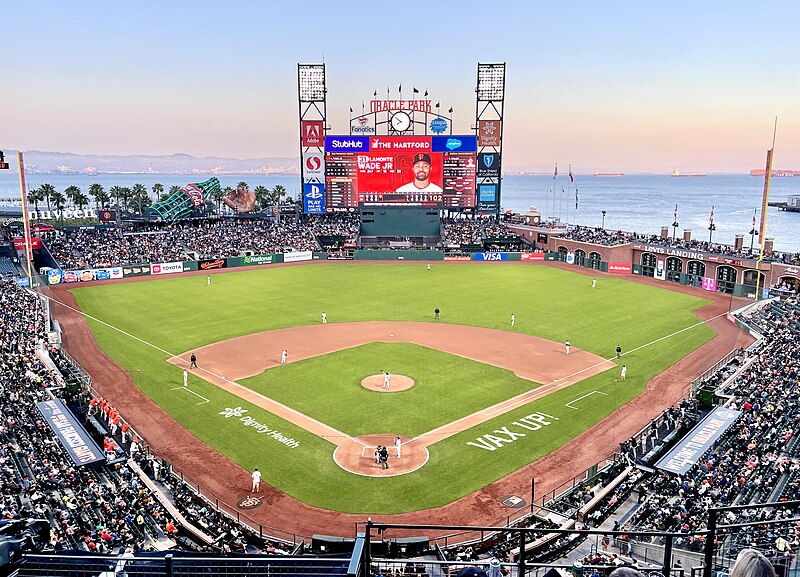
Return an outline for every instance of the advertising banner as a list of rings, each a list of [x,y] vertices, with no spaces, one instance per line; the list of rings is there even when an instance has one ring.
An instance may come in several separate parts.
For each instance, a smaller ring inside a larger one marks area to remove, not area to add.
[[[101,450],[95,443],[62,401],[58,397],[54,399],[36,403],[37,408],[55,434],[64,449],[69,455],[76,466],[83,466],[105,460],[105,456]]]
[[[183,269],[182,267],[182,272],[196,271],[199,270],[198,263],[198,261],[185,261],[182,263]]]
[[[308,183],[304,183],[303,200],[304,214],[324,214],[326,210],[325,184]]]
[[[29,287],[30,285],[30,279],[27,277],[16,277],[15,280],[18,286],[23,287]]]
[[[62,271],[59,269],[49,269],[47,273],[48,284],[51,285],[60,284],[62,281]]]
[[[499,148],[501,145],[501,120],[478,120],[478,147],[492,147]]]
[[[42,248],[42,243],[41,238],[32,235],[31,240],[31,250],[38,250]],[[25,247],[25,242],[24,238],[13,238],[13,242],[14,246],[17,251],[24,251]]]
[[[741,415],[740,411],[717,406],[699,423],[665,456],[656,464],[656,468],[680,475],[685,474],[725,432],[737,419]]]
[[[491,153],[481,153],[478,155],[477,176],[483,178],[500,178],[500,154],[493,152]]]
[[[312,179],[321,180],[324,176],[325,172],[324,167],[324,157],[322,153],[310,152],[303,154],[303,175],[305,179]]]
[[[545,246],[548,242],[548,234],[546,233],[537,233],[537,244],[545,244]]]
[[[283,253],[283,262],[292,262],[305,261],[312,260],[313,256],[313,251],[299,251],[297,252]]]
[[[150,276],[150,264],[134,264],[132,265],[124,265],[122,268],[122,273],[124,277]]]
[[[156,275],[178,273],[183,272],[183,262],[172,262],[168,263],[155,263],[151,264],[151,269],[150,271],[151,275]]]
[[[329,212],[366,204],[376,206],[395,204],[440,207],[473,207],[475,203],[476,138],[472,136],[395,136],[353,137],[334,136],[326,140],[325,172],[325,207]]]
[[[479,201],[482,203],[494,203],[496,200],[497,185],[493,184],[480,184],[479,187]]]
[[[566,263],[569,264],[575,264],[575,256],[574,252],[570,251],[568,251],[566,257]]]
[[[717,279],[712,277],[703,277],[701,283],[701,289],[709,291],[716,292],[717,288]]]
[[[473,255],[473,259],[477,261],[506,261],[510,259],[508,253],[500,252],[478,252]]]
[[[301,122],[301,142],[303,147],[321,147],[324,143],[324,135],[323,120],[317,120],[309,121],[305,120]]]
[[[199,270],[208,270],[226,268],[227,266],[227,261],[223,257],[218,259],[208,260],[201,260],[197,262]]]
[[[88,282],[92,281],[96,279],[96,275],[94,270],[90,269],[85,269],[87,270],[77,271],[77,273],[81,282]]]
[[[98,213],[98,221],[102,223],[112,222],[117,220],[117,215],[115,210],[99,210]]]
[[[274,254],[270,254],[266,255],[256,255],[241,257],[242,261],[241,263],[243,266],[256,265],[264,265],[276,263],[283,262],[282,255]]]
[[[521,253],[521,261],[531,262],[534,261],[543,261],[545,258],[545,254],[542,252],[533,252],[531,253]]]
[[[609,262],[608,267],[608,272],[618,274],[632,274],[632,264],[623,262]]]
[[[64,271],[62,278],[65,283],[72,283],[79,282],[80,278],[78,273],[74,271]]]
[[[364,115],[352,119],[350,123],[350,131],[351,135],[373,135],[376,133],[375,120],[375,115]]]

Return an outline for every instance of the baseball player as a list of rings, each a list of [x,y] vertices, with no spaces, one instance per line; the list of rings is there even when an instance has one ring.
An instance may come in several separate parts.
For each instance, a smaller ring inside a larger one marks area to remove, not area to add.
[[[512,313],[511,318],[511,327],[514,327],[515,325],[515,315],[516,314]]]
[[[384,377],[384,381],[383,385],[384,389],[388,390],[390,387],[390,374],[387,372],[385,372]]]
[[[374,455],[376,464],[377,463],[380,463],[380,453],[381,447],[379,444],[375,449]]]
[[[624,381],[626,379],[627,369],[626,365],[623,365],[621,369],[620,378],[621,381]]]
[[[396,458],[400,459],[401,455],[401,448],[402,444],[401,439],[398,435],[395,439],[396,454]]]
[[[622,350],[620,345],[617,345],[616,350],[616,357],[617,359],[621,358],[621,356]]]
[[[596,279],[592,279],[591,288],[595,288],[596,286],[596,281],[597,283]]]
[[[440,311],[438,307],[434,309],[435,319],[439,319],[440,317]]]
[[[192,352],[190,359],[190,368],[197,368],[197,364],[196,362],[197,358],[195,354],[193,353]]]
[[[566,356],[570,354],[570,349],[571,345],[569,340],[566,340],[565,345]]]
[[[188,373],[187,369],[184,369],[183,372],[183,386],[186,387],[188,386]]]
[[[260,489],[261,473],[257,467],[252,474],[252,487],[251,492],[258,493]]]
[[[211,284],[211,277],[209,274],[207,277],[207,285],[210,286]]]
[[[427,270],[430,271],[431,269],[431,265],[429,264],[427,264]]]
[[[321,316],[322,320],[322,324],[327,324],[327,316],[325,312],[322,312]]]
[[[281,364],[284,365],[287,363],[288,350],[284,349],[281,354]]]

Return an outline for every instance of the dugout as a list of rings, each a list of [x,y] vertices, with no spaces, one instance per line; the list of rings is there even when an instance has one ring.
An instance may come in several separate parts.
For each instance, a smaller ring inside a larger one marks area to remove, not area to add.
[[[361,205],[360,210],[360,238],[362,246],[387,246],[391,247],[434,246],[440,242],[441,234],[441,227],[440,216],[438,207],[396,206],[373,206]]]

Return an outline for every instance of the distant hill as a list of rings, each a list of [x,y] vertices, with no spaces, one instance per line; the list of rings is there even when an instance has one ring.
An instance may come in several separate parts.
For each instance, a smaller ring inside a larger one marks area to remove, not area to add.
[[[137,155],[83,155],[62,152],[26,151],[25,156],[26,171],[33,174],[38,173],[76,174],[115,173],[193,174],[299,174],[299,161],[297,157],[270,157],[250,159],[240,159],[221,157],[196,157],[188,154],[178,153],[167,156]]]

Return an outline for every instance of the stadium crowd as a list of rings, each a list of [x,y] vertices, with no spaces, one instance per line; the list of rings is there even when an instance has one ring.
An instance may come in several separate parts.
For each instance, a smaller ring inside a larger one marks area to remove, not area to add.
[[[733,246],[694,239],[688,242],[681,238],[663,238],[659,235],[613,230],[596,227],[575,226],[560,235],[562,238],[607,246],[621,245],[634,242],[690,251],[710,253],[745,259],[757,259],[759,255],[759,248],[752,249],[745,247],[736,250]],[[795,264],[800,264],[800,254],[786,253],[775,251],[771,251],[765,254],[765,260]]]
[[[36,407],[36,403],[53,398],[51,387],[64,392],[63,364],[72,362],[58,350],[45,348],[46,328],[41,298],[11,281],[0,280],[0,481],[3,519],[46,519],[50,526],[50,538],[45,551],[80,550],[101,554],[151,550],[169,540],[186,549],[212,550],[209,546],[186,537],[177,521],[169,513],[163,499],[173,503],[192,524],[202,528],[216,539],[215,548],[224,551],[251,551],[255,542],[264,550],[280,553],[281,542],[258,539],[258,534],[215,511],[178,478],[172,475],[144,450],[140,440],[111,405],[96,397],[89,403],[84,391],[75,392],[64,399],[72,409],[88,405],[87,429],[102,429],[105,434],[104,449],[108,464],[95,468],[79,467],[74,464]],[[152,480],[161,481],[162,494],[157,496],[128,461],[126,449]],[[58,372],[47,367],[43,352],[54,364]]]
[[[44,238],[52,255],[63,269],[73,269],[115,266],[126,264],[189,260],[189,252],[196,253],[200,259],[240,256],[246,249],[260,255],[278,252],[315,250],[319,248],[310,228],[298,223],[283,221],[245,220],[218,220],[199,223],[174,224],[161,228],[148,228],[131,231],[114,228],[46,232]]]

